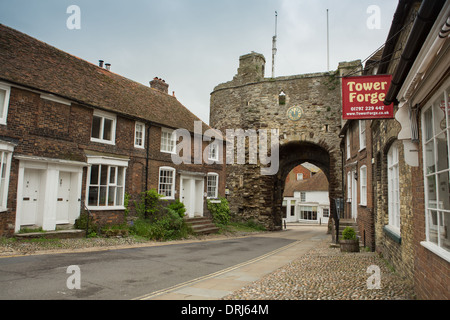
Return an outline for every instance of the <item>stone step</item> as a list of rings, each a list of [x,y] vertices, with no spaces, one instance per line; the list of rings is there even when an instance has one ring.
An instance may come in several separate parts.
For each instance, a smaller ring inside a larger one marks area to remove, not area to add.
[[[190,225],[193,230],[195,234],[206,234],[217,233],[220,229],[213,223],[211,219],[204,217],[195,217],[193,218],[185,218],[186,223]]]
[[[77,238],[81,238],[85,237],[86,233],[84,230],[81,230],[74,229],[70,230],[62,230],[50,231],[38,232],[22,233],[18,233],[14,235],[18,239],[24,239],[22,240],[31,239],[36,239],[40,238],[45,239],[64,239]]]

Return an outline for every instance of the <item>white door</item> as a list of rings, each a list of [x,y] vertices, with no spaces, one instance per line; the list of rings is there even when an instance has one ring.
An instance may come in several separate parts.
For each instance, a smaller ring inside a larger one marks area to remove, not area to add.
[[[180,201],[185,205],[186,211],[186,215],[190,218],[203,216],[203,204],[204,184],[204,180],[191,177],[181,177],[181,197]]]
[[[352,200],[351,207],[352,219],[356,220],[357,216],[357,188],[356,171],[352,171],[351,180],[352,178]]]
[[[62,224],[69,223],[69,203],[70,197],[71,177],[71,173],[67,172],[63,172],[59,171],[58,188],[57,198],[56,211],[56,224]]]
[[[195,204],[195,211],[194,215],[199,217],[203,217],[203,202],[204,184],[204,180],[195,180],[195,194],[194,198]]]
[[[22,206],[21,221],[21,225],[33,225],[37,224],[37,218],[39,198],[40,174],[40,170],[29,169],[25,169],[24,174],[24,179],[22,197]]]
[[[194,212],[191,207],[192,202],[193,198],[192,195],[193,191],[191,185],[191,179],[181,177],[181,202],[185,205],[186,211],[186,215],[190,218],[194,217]]]

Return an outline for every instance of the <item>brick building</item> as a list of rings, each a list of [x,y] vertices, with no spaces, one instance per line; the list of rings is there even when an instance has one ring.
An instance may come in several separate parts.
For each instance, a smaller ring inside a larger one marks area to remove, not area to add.
[[[340,135],[343,139],[341,145],[344,163],[343,168],[343,178],[345,186],[344,191],[344,209],[343,214],[339,219],[346,220],[352,220],[356,222],[362,246],[370,248],[373,251],[375,247],[375,241],[373,211],[372,176],[372,148],[371,139],[370,120],[348,120],[344,125]]]
[[[154,78],[147,87],[112,72],[107,68],[89,63],[3,25],[0,25],[0,142],[1,168],[0,197],[0,235],[10,235],[24,226],[37,226],[47,230],[54,230],[56,226],[74,224],[85,204],[101,225],[123,222],[125,193],[129,194],[132,200],[137,200],[142,192],[153,188],[170,200],[179,199],[185,203],[188,216],[207,214],[205,199],[224,196],[225,188],[224,166],[220,164],[222,155],[221,142],[212,143],[201,138],[211,128],[202,122],[174,97],[168,94],[168,84],[158,78]],[[176,129],[186,129],[192,140],[201,141],[190,145],[192,157],[176,166],[171,156],[177,153]],[[203,149],[208,153],[208,161],[203,161]]]
[[[448,1],[400,1],[386,42],[381,54],[367,62],[364,72],[368,74],[391,74],[393,79],[385,100],[386,105],[394,104],[395,119],[381,119],[365,121],[366,154],[350,152],[350,157],[354,157],[354,172],[358,173],[363,162],[367,169],[367,209],[373,209],[372,215],[369,210],[365,216],[372,220],[375,250],[383,256],[397,271],[414,285],[418,299],[450,299],[450,237],[448,232],[450,217],[449,149],[448,131],[450,127],[448,116],[450,104],[450,44],[448,40],[450,27],[450,6]],[[361,121],[354,121],[348,125],[342,145],[349,139],[352,144],[358,144],[352,137],[361,135]],[[350,184],[354,185],[353,173],[349,173]],[[366,226],[366,222],[358,223],[360,229]],[[356,213],[359,220],[361,210]]]
[[[329,189],[327,178],[323,171],[319,170],[317,167],[308,165],[308,169],[301,165],[295,168],[291,171],[286,179],[286,183],[283,195],[283,219],[287,222],[298,222],[324,224],[328,224],[330,215],[330,202],[328,193]]]

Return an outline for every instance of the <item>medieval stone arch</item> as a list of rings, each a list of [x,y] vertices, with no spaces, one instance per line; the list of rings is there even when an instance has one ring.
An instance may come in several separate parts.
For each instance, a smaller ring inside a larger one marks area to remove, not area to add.
[[[257,220],[271,230],[282,228],[281,208],[284,184],[286,176],[292,168],[305,162],[314,164],[323,170],[328,179],[331,210],[332,217],[335,210],[333,199],[342,197],[342,157],[340,148],[341,112],[341,93],[339,76],[343,70],[272,78],[264,78],[265,59],[263,55],[254,52],[240,57],[238,72],[232,81],[218,85],[211,94],[210,113],[210,125],[224,133],[228,129],[276,131],[279,142],[279,166],[275,174],[267,175],[261,174],[261,162],[240,164],[232,162],[227,165],[227,177],[226,186],[231,210],[237,219],[246,220]],[[353,67],[352,63],[344,63],[345,68]],[[247,152],[252,148],[247,141]]]

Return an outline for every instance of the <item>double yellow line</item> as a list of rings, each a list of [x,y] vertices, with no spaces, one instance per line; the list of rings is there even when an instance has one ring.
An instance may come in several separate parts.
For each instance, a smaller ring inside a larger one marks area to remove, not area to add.
[[[133,300],[150,300],[155,297],[164,294],[169,293],[176,290],[196,283],[216,277],[237,269],[251,264],[260,261],[278,253],[288,249],[302,242],[304,240],[299,240],[280,248],[258,257],[253,259],[225,269],[219,271],[214,273],[191,280],[160,290],[151,293],[132,299]]]

